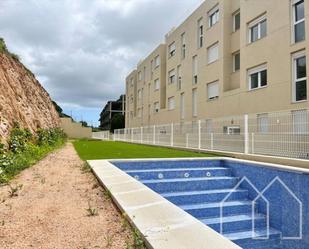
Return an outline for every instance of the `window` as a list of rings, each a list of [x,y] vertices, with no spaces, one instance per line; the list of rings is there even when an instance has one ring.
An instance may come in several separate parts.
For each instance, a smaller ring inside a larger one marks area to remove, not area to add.
[[[185,118],[185,106],[184,93],[181,93],[180,98],[180,118],[183,119]]]
[[[170,57],[174,56],[176,52],[176,46],[175,42],[174,42],[170,44],[168,48],[169,56]]]
[[[134,78],[131,78],[130,82],[130,86],[133,87],[134,85]]]
[[[197,117],[197,90],[196,88],[192,90],[192,115],[193,117]]]
[[[175,81],[176,76],[175,75],[175,69],[174,69],[170,71],[169,70],[168,77],[168,82],[169,84],[173,84]]]
[[[293,28],[294,36],[293,38],[295,43],[298,42],[305,40],[305,17],[304,4],[304,0],[292,0],[293,6]]]
[[[215,62],[217,59],[218,61],[219,53],[219,44],[218,42],[216,43],[210,47],[208,49],[208,64]]]
[[[306,110],[298,110],[296,111],[292,111],[293,129],[293,133],[298,134],[304,134],[308,133],[308,125],[309,127],[308,118],[308,111]]]
[[[219,20],[219,6],[214,7],[209,13],[208,12],[209,27],[211,27],[215,25]]]
[[[237,12],[233,15],[233,31],[235,32],[240,29],[240,13],[239,11]]]
[[[180,64],[177,68],[177,90],[180,90],[182,87],[182,75],[181,70],[181,66]]]
[[[186,55],[186,43],[185,38],[185,34],[184,32],[181,36],[181,55],[182,59],[185,59]]]
[[[133,103],[133,95],[131,95],[130,98],[130,103]]]
[[[252,69],[248,71],[249,83],[249,90],[251,90],[261,88],[267,86],[267,70],[266,65],[263,65]]]
[[[307,100],[307,82],[306,63],[306,59],[305,52],[300,52],[302,53],[297,53],[293,58],[293,96],[293,101],[298,101]]]
[[[153,79],[153,76],[154,72],[153,74],[154,68],[154,60],[151,60],[151,66],[150,64],[151,72],[151,79]]]
[[[249,24],[249,43],[252,43],[266,36],[267,34],[267,21],[266,16],[263,16],[254,21]]]
[[[130,119],[133,119],[133,111],[130,111]]]
[[[193,57],[192,63],[192,67],[193,81],[193,85],[198,83],[198,64],[197,55]]]
[[[240,70],[240,52],[236,52],[238,53],[233,54],[233,72],[235,72],[239,70]]]
[[[138,118],[141,118],[142,116],[142,109],[140,107],[138,110]]]
[[[138,90],[138,100],[141,100],[142,96],[142,90]]]
[[[142,72],[140,70],[138,73],[138,80],[141,81],[142,79]]]
[[[169,99],[168,97],[168,110],[173,110],[175,107],[175,98],[174,97],[170,97]]]
[[[267,133],[268,131],[269,123],[268,114],[258,114],[257,117],[257,131],[260,133]]]
[[[157,68],[160,64],[160,56],[159,55],[155,57],[154,64],[155,68]]]
[[[159,79],[156,79],[154,82],[154,86],[155,90],[159,90],[160,88],[160,83]]]
[[[203,32],[204,34],[203,27],[203,20],[202,18],[198,20],[198,48],[204,47],[203,46]]]
[[[224,126],[223,129],[223,133],[229,135],[239,135],[240,133],[240,126]]]
[[[219,83],[220,82],[217,81],[207,84],[207,95],[209,100],[215,99],[219,97]]]
[[[159,102],[155,102],[154,105],[154,113],[158,113],[160,108],[159,107]]]

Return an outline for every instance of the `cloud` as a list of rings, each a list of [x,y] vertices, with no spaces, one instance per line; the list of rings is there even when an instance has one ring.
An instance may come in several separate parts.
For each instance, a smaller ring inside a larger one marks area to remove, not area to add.
[[[164,40],[164,35],[174,26],[186,18],[195,7],[202,1],[200,0],[63,0],[0,0],[0,36],[4,37],[10,50],[20,55],[24,64],[35,73],[54,100],[67,107],[83,109],[91,108],[100,109],[109,99],[114,99],[124,92],[124,80],[126,76],[136,65],[139,60],[144,57],[156,47],[158,43]]]

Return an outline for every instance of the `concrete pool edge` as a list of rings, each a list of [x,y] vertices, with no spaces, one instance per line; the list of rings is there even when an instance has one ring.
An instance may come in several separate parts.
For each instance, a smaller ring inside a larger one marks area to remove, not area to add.
[[[125,213],[131,224],[140,231],[148,247],[154,249],[219,249],[237,249],[241,248],[215,231],[205,225],[198,220],[164,198],[115,166],[109,161],[143,161],[158,160],[162,161],[167,160],[201,160],[228,159],[226,158],[154,158],[152,159],[139,159],[91,160],[87,161],[100,182],[110,193],[115,203],[121,211]]]

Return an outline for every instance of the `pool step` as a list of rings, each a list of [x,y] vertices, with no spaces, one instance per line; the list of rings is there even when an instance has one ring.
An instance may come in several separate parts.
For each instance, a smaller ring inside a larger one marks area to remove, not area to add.
[[[230,195],[228,199],[229,201],[236,200],[243,200],[248,198],[248,190],[242,189],[236,189],[238,190],[230,189],[213,189],[215,190],[193,191],[174,192],[162,193],[161,195],[173,203],[177,205],[195,204],[199,203],[212,202],[219,202],[223,200],[227,195]]]
[[[162,179],[183,178],[206,177],[208,177],[231,176],[231,170],[227,168],[219,167],[196,167],[194,168],[176,168],[152,169],[151,169],[128,170],[124,171],[133,177],[140,180]]]
[[[221,189],[232,188],[236,185],[240,178],[234,177],[211,177],[207,178],[201,177],[196,178],[175,178],[171,179],[151,180],[142,180],[141,182],[150,188],[159,193],[161,193],[169,191],[173,192],[186,191],[207,190],[216,189]]]
[[[262,238],[267,236],[267,229],[255,230],[253,235],[251,228],[250,230],[249,230],[230,233],[224,233],[224,236],[240,245],[252,246],[252,248],[258,248],[256,244],[260,244],[261,247],[263,244],[267,244],[264,246],[269,246],[269,242],[274,242],[274,243],[281,238],[281,232],[270,227],[269,231],[269,235],[268,239],[264,239]]]
[[[254,228],[257,229],[267,228],[267,223],[266,216],[261,214],[255,214],[254,218],[253,220],[252,214],[241,214],[239,215],[227,216],[220,218],[221,217],[211,218],[201,219],[202,222],[218,232],[220,232],[221,221],[222,223],[222,232],[224,233],[228,233],[239,231],[250,230],[252,229],[253,221],[254,219]]]
[[[140,181],[150,188],[159,193],[168,200],[198,219],[203,223],[220,233],[221,221],[221,208],[222,206],[222,221],[223,235],[233,241],[244,249],[281,249],[280,244],[281,235],[280,231],[270,228],[269,240],[264,240],[252,238],[252,227],[254,218],[254,230],[256,238],[266,236],[267,218],[265,215],[258,212],[259,208],[258,203],[254,206],[254,210],[252,210],[252,202],[249,198],[248,190],[240,188],[234,189],[240,179],[232,176],[232,171],[217,162],[214,165],[207,161],[207,164],[183,163],[168,162],[164,167],[155,163],[145,166],[144,164],[134,168],[127,168],[126,172]],[[252,217],[252,211],[254,211],[254,217]],[[222,203],[225,198],[228,199]]]
[[[181,208],[195,217],[200,219],[203,218],[207,218],[220,217],[220,210],[222,203],[220,202],[210,202],[206,203],[203,203],[187,205],[182,205],[180,206]],[[252,205],[251,201],[245,200],[241,200],[243,201],[229,201],[225,202],[222,211],[223,216],[228,216],[232,215],[245,214],[252,212]]]

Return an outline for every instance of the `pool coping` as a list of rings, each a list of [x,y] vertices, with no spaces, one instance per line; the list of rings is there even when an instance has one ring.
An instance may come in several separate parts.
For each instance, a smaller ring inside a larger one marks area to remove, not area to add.
[[[115,166],[110,161],[142,161],[195,160],[215,160],[219,158],[202,158],[162,158],[140,159],[121,159],[99,160],[87,160],[89,164],[100,183],[109,191],[114,202],[125,215],[128,220],[141,234],[148,248],[155,249],[242,249],[234,243],[201,222],[186,212],[146,186]]]

